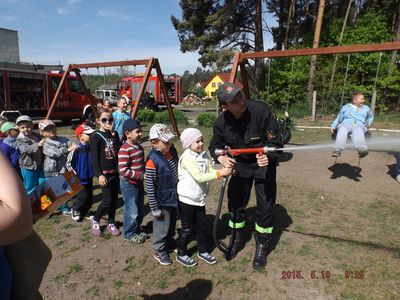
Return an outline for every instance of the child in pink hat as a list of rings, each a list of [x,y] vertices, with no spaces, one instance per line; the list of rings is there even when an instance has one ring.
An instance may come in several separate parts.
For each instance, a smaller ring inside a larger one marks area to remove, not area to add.
[[[181,214],[181,221],[182,227],[178,241],[178,250],[177,261],[187,267],[194,266],[198,263],[187,254],[187,245],[193,232],[191,231],[195,228],[197,238],[198,250],[197,256],[209,264],[215,264],[217,260],[207,251],[207,239],[206,234],[207,224],[206,220],[205,199],[208,192],[209,184],[211,180],[219,179],[232,173],[232,169],[224,168],[217,171],[213,167],[209,159],[207,154],[203,149],[203,136],[200,130],[193,128],[187,128],[181,134],[180,139],[185,150],[181,156],[178,163],[178,170],[179,180],[177,190],[179,197],[179,210]]]

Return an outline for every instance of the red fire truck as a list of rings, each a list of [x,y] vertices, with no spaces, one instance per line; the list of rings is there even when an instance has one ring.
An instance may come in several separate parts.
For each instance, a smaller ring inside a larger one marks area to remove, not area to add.
[[[140,88],[142,82],[144,78],[144,74],[140,74],[134,76],[122,78],[119,84],[120,95],[122,96],[125,95],[134,102],[137,98]],[[169,98],[171,104],[178,104],[182,99],[182,81],[180,76],[172,75],[165,75],[164,78],[164,82]],[[165,103],[164,96],[161,90],[160,82],[157,76],[153,75],[149,77],[148,83],[146,88],[146,92],[153,95],[155,100],[155,104],[160,105],[164,105]]]
[[[44,118],[46,115],[58,86],[62,77],[62,68],[58,71],[49,71],[44,68],[41,69],[34,65],[4,63],[0,65],[0,109],[1,115],[14,119],[21,114],[26,114],[34,118]],[[61,91],[60,95],[56,102],[51,119],[59,119],[63,121],[69,121],[72,119],[81,118],[89,102],[78,81],[75,76],[69,75],[67,80]]]

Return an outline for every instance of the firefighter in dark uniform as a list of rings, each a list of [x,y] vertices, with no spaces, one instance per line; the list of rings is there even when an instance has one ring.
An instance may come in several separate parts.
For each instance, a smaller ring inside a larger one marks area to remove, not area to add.
[[[258,101],[246,100],[241,90],[234,83],[224,83],[217,90],[218,101],[223,111],[214,124],[213,133],[209,148],[211,156],[223,166],[234,168],[234,172],[228,184],[228,207],[231,218],[228,225],[235,231],[233,245],[231,249],[230,258],[234,257],[243,245],[243,235],[242,230],[245,225],[245,209],[248,204],[254,181],[256,193],[256,201],[255,232],[256,250],[253,262],[254,269],[264,269],[266,265],[266,260],[268,243],[271,239],[271,235],[273,228],[273,215],[276,198],[276,173],[277,159],[274,153],[268,155],[262,154],[250,154],[240,155],[235,158],[215,155],[215,149],[220,149],[228,146],[233,149],[260,147],[266,146],[280,148],[282,145],[278,136],[278,124],[267,105]]]

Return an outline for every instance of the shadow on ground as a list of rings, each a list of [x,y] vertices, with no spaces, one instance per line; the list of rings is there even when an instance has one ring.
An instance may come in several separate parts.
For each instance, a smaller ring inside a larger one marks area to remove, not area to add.
[[[281,237],[283,231],[287,228],[293,223],[292,219],[287,212],[286,208],[280,204],[276,204],[274,212],[274,229],[273,229],[271,242],[269,243],[268,250],[269,255],[276,247]],[[243,243],[241,246],[241,251],[251,239],[254,232],[255,224],[256,207],[251,207],[246,209],[246,224],[243,230]],[[218,240],[223,240],[227,238],[231,233],[231,229],[228,225],[229,220],[230,216],[229,213],[225,213],[219,221],[217,231],[217,236]],[[207,215],[208,220],[209,218],[208,224],[213,224],[215,217],[214,215]],[[212,226],[208,231],[208,235],[212,240]],[[212,242],[213,250],[217,247]]]
[[[361,172],[362,169],[358,166],[353,166],[347,163],[338,163],[329,167],[328,170],[332,171],[331,179],[336,179],[342,177],[346,177],[357,182],[359,182],[361,177],[362,177]]]
[[[212,289],[212,283],[210,280],[200,279],[196,279],[189,282],[185,287],[179,288],[172,292],[167,294],[142,295],[143,299],[148,300],[166,300],[185,299],[200,300],[207,299],[211,293]]]

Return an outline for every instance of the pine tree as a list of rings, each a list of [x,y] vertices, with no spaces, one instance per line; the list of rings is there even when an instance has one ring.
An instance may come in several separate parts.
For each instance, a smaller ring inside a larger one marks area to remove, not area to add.
[[[177,31],[181,46],[181,52],[192,52],[197,51],[200,55],[199,61],[204,67],[210,66],[220,71],[230,64],[234,51],[248,52],[251,51],[263,51],[263,32],[261,4],[261,0],[226,0],[222,1],[200,0],[181,0],[179,4],[182,10],[182,21],[174,16],[170,16],[174,27]],[[265,73],[263,60],[256,60],[253,68],[256,87],[260,90],[264,87],[264,83]]]

